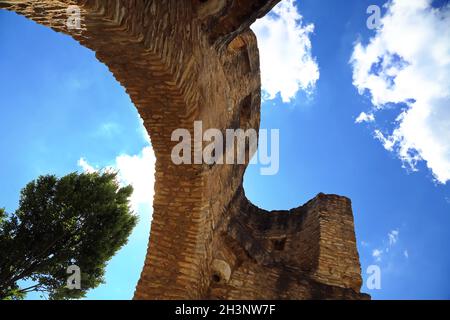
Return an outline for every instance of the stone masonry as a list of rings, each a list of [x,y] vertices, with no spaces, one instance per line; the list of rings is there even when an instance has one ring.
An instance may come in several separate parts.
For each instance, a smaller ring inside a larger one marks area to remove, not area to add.
[[[268,13],[279,0],[26,0],[0,0],[0,7],[15,12],[73,38],[96,53],[97,58],[106,65],[128,93],[143,119],[157,157],[153,220],[145,264],[134,295],[134,299],[368,299],[367,295],[360,293],[362,282],[350,200],[341,196],[321,194],[301,207],[287,211],[268,212],[256,207],[246,199],[242,185],[246,165],[174,165],[170,156],[172,148],[177,142],[170,141],[173,129],[185,128],[193,132],[194,121],[201,120],[204,128],[259,129],[260,117],[260,87],[259,58],[256,38],[249,27],[257,19]],[[81,29],[67,28],[70,5],[78,5],[81,19]]]

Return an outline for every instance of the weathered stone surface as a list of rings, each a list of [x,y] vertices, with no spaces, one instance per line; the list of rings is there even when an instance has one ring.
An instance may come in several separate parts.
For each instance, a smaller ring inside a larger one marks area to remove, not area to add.
[[[0,8],[14,11],[55,30],[69,35],[95,52],[98,59],[107,65],[117,80],[123,85],[139,112],[150,135],[157,159],[153,219],[147,257],[135,294],[135,299],[252,299],[256,298],[311,299],[363,299],[369,296],[360,293],[361,277],[350,201],[343,197],[321,194],[303,206],[289,211],[266,212],[252,205],[244,196],[242,181],[246,165],[174,165],[170,157],[171,149],[177,143],[171,141],[171,132],[177,128],[187,128],[193,133],[193,121],[202,120],[204,128],[260,128],[260,90],[259,59],[256,39],[249,27],[254,20],[265,15],[279,0],[209,0],[42,0],[0,0]],[[78,5],[81,13],[81,29],[71,30],[66,27],[68,5]]]

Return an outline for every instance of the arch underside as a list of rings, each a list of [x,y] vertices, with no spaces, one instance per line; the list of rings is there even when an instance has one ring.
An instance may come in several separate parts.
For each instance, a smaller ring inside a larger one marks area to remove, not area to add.
[[[265,15],[279,0],[248,1],[242,0],[79,0],[48,0],[38,1],[0,0],[0,7],[20,14],[41,24],[68,35],[95,52],[98,59],[105,64],[125,89],[138,110],[151,139],[156,158],[154,209],[149,245],[144,267],[134,295],[134,299],[248,299],[367,298],[360,291],[361,281],[359,259],[356,246],[351,205],[347,198],[321,194],[303,206],[289,211],[266,212],[252,205],[243,194],[242,181],[246,165],[174,165],[169,157],[175,142],[170,141],[172,131],[178,128],[187,128],[193,137],[193,122],[201,119],[204,128],[224,128],[260,129],[260,92],[259,59],[256,38],[249,27],[254,20]],[[72,30],[67,27],[69,5],[76,5],[80,8],[81,28]]]

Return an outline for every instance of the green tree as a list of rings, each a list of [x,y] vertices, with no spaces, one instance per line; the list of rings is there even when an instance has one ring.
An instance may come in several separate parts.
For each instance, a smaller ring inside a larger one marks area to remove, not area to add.
[[[117,181],[117,172],[103,172],[101,173],[73,173],[59,179],[52,175],[42,176],[26,185],[21,192],[19,207],[13,214],[6,213],[4,209],[0,209],[0,299],[23,299],[28,292],[37,291],[47,295],[49,299],[74,299],[84,297],[87,291],[103,283],[106,264],[126,242],[138,219],[130,210],[129,199],[133,191],[132,186],[120,187]],[[68,275],[67,268],[72,265],[78,266],[81,272],[81,289],[68,289],[67,284]],[[19,283],[22,279],[32,284],[26,288],[20,288]]]

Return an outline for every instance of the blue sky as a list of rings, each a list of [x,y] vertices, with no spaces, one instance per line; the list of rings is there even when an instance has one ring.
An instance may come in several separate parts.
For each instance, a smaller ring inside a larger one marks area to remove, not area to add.
[[[442,46],[414,50],[427,39],[426,27],[439,28],[429,9],[418,9],[410,13],[419,29],[414,38],[402,47],[416,46],[403,54],[411,61],[407,79],[420,79],[427,96],[415,87],[414,81],[402,83],[401,67],[393,70],[388,63],[377,73],[381,78],[368,77],[363,68],[369,52],[386,58],[395,48],[385,37],[392,35],[405,38],[394,26],[411,23],[397,20],[395,6],[380,32],[366,28],[367,6],[374,4],[381,6],[386,2],[373,0],[331,1],[303,0],[294,3],[285,1],[281,16],[274,13],[263,22],[277,30],[286,31],[283,36],[258,32],[261,49],[263,88],[266,98],[262,105],[261,128],[280,129],[280,171],[274,176],[261,176],[258,166],[250,166],[246,173],[244,184],[247,196],[256,204],[266,209],[288,209],[299,206],[320,192],[340,194],[352,198],[356,232],[364,279],[368,265],[378,265],[381,269],[381,290],[369,290],[364,283],[362,290],[376,299],[450,298],[450,253],[447,246],[450,241],[450,188],[446,175],[449,169],[450,118],[444,92],[450,93],[448,78],[439,79],[442,86],[423,76],[432,73],[437,79],[441,70],[448,71],[448,64],[437,66],[427,60],[427,54],[439,51]],[[60,176],[70,172],[113,166],[122,170],[122,181],[138,185],[138,191],[132,201],[141,219],[125,247],[109,262],[105,284],[87,294],[89,299],[130,299],[141,270],[147,246],[151,212],[153,158],[138,115],[129,98],[104,65],[96,60],[94,53],[67,37],[6,11],[0,11],[0,148],[3,154],[0,164],[0,205],[11,212],[17,208],[20,188],[40,174],[54,173]],[[422,110],[427,107],[438,116],[426,123],[415,118],[413,112],[394,122],[403,110]],[[379,80],[391,81],[393,71],[398,80],[395,90],[379,90]],[[264,63],[264,54],[282,61],[293,65],[269,67]],[[384,46],[369,46],[369,39],[376,37]],[[432,4],[440,13],[446,1],[439,1]],[[355,124],[362,112],[373,117]],[[264,50],[264,43],[282,45]],[[354,54],[358,41],[364,50]],[[415,0],[410,2],[428,5],[427,0]],[[429,43],[439,43],[446,32],[440,36]],[[444,44],[444,58],[450,55]],[[269,81],[280,77],[286,81]],[[363,70],[355,77],[355,69]],[[407,129],[410,121],[414,130]],[[416,153],[424,160],[417,161]],[[136,174],[142,168],[144,175]]]

